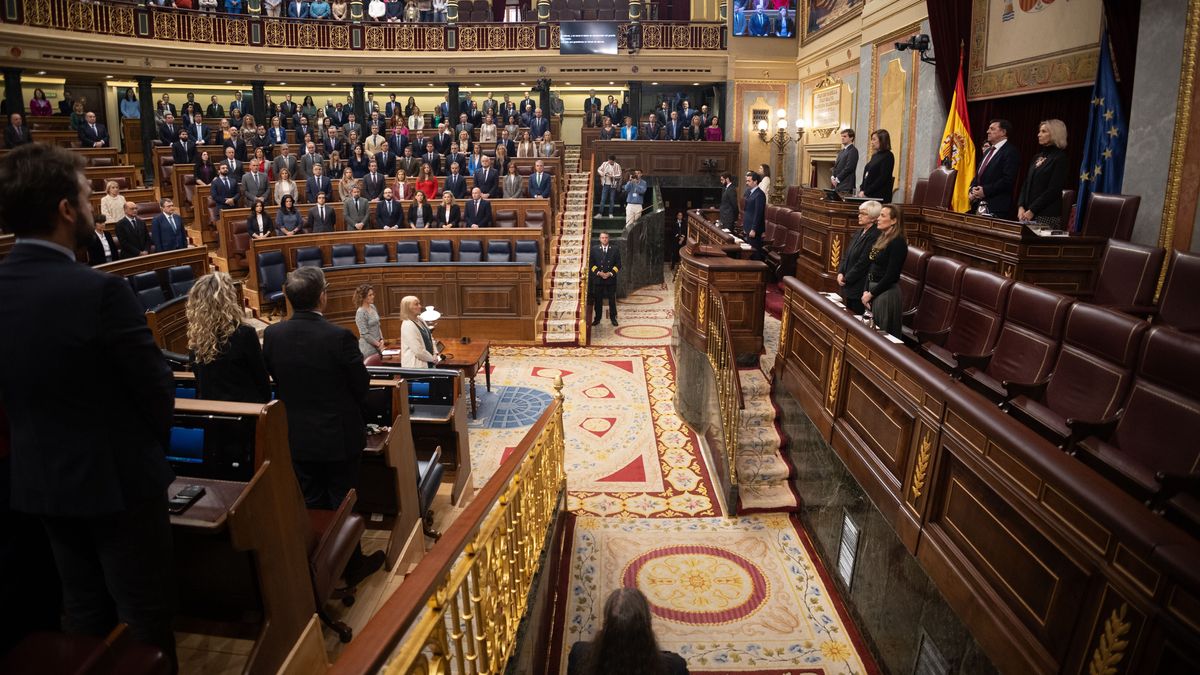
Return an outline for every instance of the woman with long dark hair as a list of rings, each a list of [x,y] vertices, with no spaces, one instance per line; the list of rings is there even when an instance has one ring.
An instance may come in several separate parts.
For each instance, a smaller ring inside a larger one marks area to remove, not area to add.
[[[602,628],[591,642],[577,642],[572,646],[568,659],[567,675],[685,675],[689,672],[685,660],[677,654],[660,650],[651,625],[651,611],[646,597],[637,588],[619,588],[610,594],[604,605]]]
[[[875,222],[879,234],[867,255],[871,262],[867,279],[867,288],[861,296],[862,303],[871,310],[875,326],[897,338],[902,338],[902,321],[903,305],[898,283],[908,248],[901,211],[896,205],[884,204]]]
[[[863,179],[859,196],[876,199],[885,204],[890,202],[894,188],[894,175],[895,159],[891,149],[890,135],[886,129],[879,129],[871,134],[870,143],[872,154],[865,167]]]

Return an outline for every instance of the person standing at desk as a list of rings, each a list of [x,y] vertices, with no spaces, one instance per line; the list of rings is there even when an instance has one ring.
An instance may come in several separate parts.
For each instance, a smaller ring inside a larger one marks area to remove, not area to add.
[[[356,306],[355,322],[359,332],[358,347],[364,359],[377,355],[382,356],[382,351],[384,347],[379,314],[374,304],[375,293],[372,285],[364,283],[359,285],[355,291],[353,301]]]
[[[995,119],[990,122],[986,132],[987,141],[990,146],[981,160],[969,192],[971,209],[973,213],[980,204],[986,202],[986,214],[1001,219],[1012,219],[1015,215],[1012,206],[1015,182],[1020,162],[1019,153],[1015,146],[1007,142],[1012,129],[1011,124],[1005,119]],[[1061,192],[1058,199],[1061,203]]]
[[[120,621],[128,624],[134,639],[160,648],[176,671],[173,614],[174,579],[167,490],[174,478],[165,457],[175,403],[172,375],[145,322],[143,309],[126,280],[77,263],[74,251],[94,237],[89,185],[81,158],[65,149],[30,143],[9,152],[0,163],[0,209],[6,229],[17,236],[13,250],[0,264],[0,326],[39,326],[39,330],[0,330],[0,381],[11,437],[11,509],[40,518],[49,538],[62,583],[66,632],[105,637]],[[61,358],[67,355],[102,354],[103,358]]]
[[[232,278],[225,272],[214,272],[198,278],[187,297],[188,340],[192,369],[195,374],[198,399],[266,403],[271,399],[271,387],[256,330],[245,322],[237,290]]]
[[[1031,164],[1018,200],[1017,219],[1023,222],[1036,222],[1042,226],[1061,229],[1062,205],[1062,192],[1067,182],[1067,162],[1065,150],[1067,143],[1067,128],[1061,120],[1051,119],[1040,123],[1037,139],[1041,148]]]
[[[724,172],[719,176],[722,187],[719,209],[719,225],[730,230],[737,224],[739,217],[739,207],[736,192],[732,179],[732,175],[728,172]]]
[[[401,300],[400,315],[402,320],[401,331],[401,366],[407,368],[434,368],[443,358],[437,352],[430,328],[420,317],[422,304],[417,296],[406,296]]]
[[[276,383],[277,398],[286,405],[292,465],[307,507],[313,509],[335,510],[340,506],[350,489],[357,487],[362,451],[367,443],[362,408],[369,386],[369,377],[353,332],[326,321],[322,313],[327,302],[325,275],[320,268],[302,267],[288,273],[284,286],[285,295],[293,310],[292,318],[268,327],[264,333],[263,353],[267,368]],[[383,565],[386,556],[381,550],[365,557],[357,548],[344,573],[346,583],[353,586]]]
[[[747,188],[744,200],[744,211],[742,221],[743,236],[753,249],[752,260],[762,260],[762,239],[765,228],[766,195],[760,188],[763,178],[759,173],[751,172],[746,175],[745,183]]]
[[[890,202],[894,188],[894,179],[893,175],[895,162],[894,155],[891,150],[890,135],[885,129],[878,129],[870,135],[870,143],[872,154],[865,167],[859,196],[875,199],[885,204]]]
[[[854,143],[855,131],[849,127],[841,131],[840,136],[842,147],[837,156],[831,177],[831,183],[838,193],[855,194],[856,175],[858,160],[858,151]]]
[[[867,273],[871,263],[869,252],[880,234],[875,223],[883,207],[877,200],[870,200],[859,205],[858,212],[858,223],[860,230],[855,233],[839,266],[836,280],[841,294],[845,301],[846,307],[856,315],[860,315],[866,310],[860,298],[867,285]]]

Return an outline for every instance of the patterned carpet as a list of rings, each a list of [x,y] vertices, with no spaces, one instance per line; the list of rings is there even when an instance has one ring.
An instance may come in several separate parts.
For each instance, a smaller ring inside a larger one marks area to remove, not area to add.
[[[674,365],[666,347],[492,347],[492,393],[488,394],[477,384],[477,391],[482,395],[479,418],[469,424],[476,485],[483,486],[549,402],[555,376],[563,376],[565,397],[566,459],[570,510],[606,516],[643,517],[690,517],[719,515],[708,471],[695,438],[674,411]]]
[[[573,535],[573,559],[560,589],[567,598],[563,625],[556,626],[556,654],[565,673],[565,656],[574,641],[591,639],[599,627],[601,605],[609,592],[620,586],[640,588],[652,604],[655,632],[661,647],[681,654],[688,662],[691,673],[728,672],[780,675],[785,673],[860,674],[879,672],[873,662],[861,660],[862,643],[839,601],[828,592],[829,578],[811,552],[810,542],[790,517],[778,513],[734,518],[707,518],[680,520],[623,520],[582,516],[576,520]]]
[[[674,320],[673,293],[668,283],[641,288],[618,301],[618,312],[619,326],[613,328],[606,318],[599,324],[590,328],[590,344],[603,346],[670,345],[672,338],[672,327]],[[672,279],[673,273],[665,270],[666,279]]]

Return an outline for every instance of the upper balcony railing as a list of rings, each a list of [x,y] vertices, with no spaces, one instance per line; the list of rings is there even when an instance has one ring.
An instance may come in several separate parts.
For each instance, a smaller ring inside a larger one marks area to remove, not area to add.
[[[559,50],[560,36],[558,23],[460,23],[452,25],[421,23],[349,22],[213,13],[120,3],[85,2],[78,0],[11,0],[4,4],[3,23],[97,35],[169,41],[179,43],[286,49],[319,49],[365,51],[445,52]],[[658,51],[691,50],[720,50],[726,47],[726,25],[719,22],[654,22],[640,22],[642,32],[641,49]],[[629,22],[618,23],[618,49],[628,49]]]

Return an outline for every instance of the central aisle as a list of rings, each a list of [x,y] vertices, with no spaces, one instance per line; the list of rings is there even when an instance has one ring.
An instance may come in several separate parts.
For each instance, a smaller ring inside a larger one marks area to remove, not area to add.
[[[670,348],[674,293],[669,283],[641,289],[619,302],[620,328],[603,323],[593,328],[590,347],[493,347],[492,392],[479,385],[480,415],[470,426],[473,464],[478,485],[486,482],[546,405],[556,375],[564,381],[568,507],[577,517],[570,529],[572,559],[562,566],[552,657],[565,674],[566,655],[574,641],[591,639],[598,627],[603,600],[617,586],[637,586],[651,599],[660,646],[684,655],[692,673],[807,673],[856,674],[879,672],[857,634],[792,510],[798,503],[790,492],[754,505],[770,512],[730,518],[716,495],[699,440],[675,412],[676,379]],[[781,461],[764,452],[762,462],[771,469],[773,485],[789,486]],[[762,433],[750,437],[780,443],[767,414],[752,419]],[[766,382],[763,372],[743,371],[743,381]],[[770,406],[768,392],[760,390],[755,410]]]

